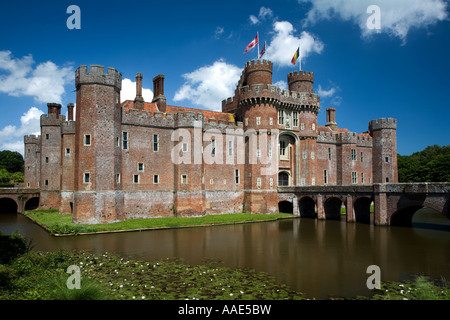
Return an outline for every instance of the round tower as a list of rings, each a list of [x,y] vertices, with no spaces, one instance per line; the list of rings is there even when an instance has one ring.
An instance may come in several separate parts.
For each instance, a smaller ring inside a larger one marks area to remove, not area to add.
[[[288,74],[288,86],[290,91],[303,92],[313,93],[314,74],[312,72],[302,71],[298,71],[300,72],[295,71]]]
[[[244,76],[244,81],[242,86],[248,86],[250,87],[255,84],[261,84],[265,85],[272,84],[272,62],[265,60],[252,60],[247,62],[243,72]]]
[[[75,83],[77,92],[76,105],[75,165],[74,184],[74,208],[73,217],[75,222],[82,223],[99,223],[118,220],[121,212],[122,202],[119,195],[115,195],[113,191],[119,189],[116,177],[121,171],[121,149],[118,142],[122,138],[121,125],[121,114],[120,95],[122,76],[115,68],[107,68],[106,74],[103,66],[91,65],[90,70],[85,66],[80,66],[75,73]]]

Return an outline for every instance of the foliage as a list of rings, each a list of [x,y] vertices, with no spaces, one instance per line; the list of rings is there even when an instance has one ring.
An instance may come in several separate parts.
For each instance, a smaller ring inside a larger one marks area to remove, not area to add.
[[[404,156],[398,155],[398,170],[399,182],[450,182],[450,145],[441,147],[437,145],[429,146],[422,151],[414,153],[409,156]]]
[[[3,235],[0,230],[0,264],[8,264],[18,257],[30,251],[32,247],[31,242],[20,235],[17,231],[10,235]]]
[[[22,155],[18,152],[6,150],[2,150],[4,151],[0,151],[0,168],[5,168],[8,172],[12,173],[19,172],[24,172],[24,160]]]
[[[9,172],[4,168],[0,168],[0,182],[3,183],[9,183],[9,182],[11,179],[11,173]]]

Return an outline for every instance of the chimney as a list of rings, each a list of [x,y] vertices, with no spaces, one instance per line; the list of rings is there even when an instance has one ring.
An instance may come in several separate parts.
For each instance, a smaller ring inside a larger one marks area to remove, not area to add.
[[[334,131],[338,130],[337,129],[337,124],[335,118],[335,113],[336,109],[334,108],[327,108],[326,111],[327,115],[327,119],[326,126],[331,128]]]
[[[74,105],[73,103],[69,103],[67,106],[68,112],[68,121],[73,121],[73,115]]]
[[[142,94],[142,79],[143,77],[141,73],[137,73],[136,76],[136,96],[134,102],[135,102],[135,106],[133,106],[137,109],[143,109],[144,105],[144,100]]]
[[[48,114],[56,114],[58,118],[59,114],[60,116],[61,110],[61,104],[53,103],[49,103],[47,104],[48,108]]]
[[[164,95],[164,80],[165,76],[161,74],[160,74],[153,78],[153,90],[154,96],[152,102],[156,104],[159,110],[159,111],[164,112],[166,111],[166,99]]]

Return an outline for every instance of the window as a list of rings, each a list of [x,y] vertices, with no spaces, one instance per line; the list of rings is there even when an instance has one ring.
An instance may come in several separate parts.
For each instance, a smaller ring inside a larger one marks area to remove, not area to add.
[[[158,152],[159,150],[159,136],[158,134],[154,134],[153,137],[153,150],[154,152]]]
[[[386,183],[389,183],[390,181],[389,177],[386,177]]]
[[[226,179],[223,179],[223,183],[225,186],[226,183]]]
[[[47,141],[49,138],[49,134],[46,134],[45,136]]]
[[[315,177],[312,177],[312,180],[311,185],[314,186],[315,184]]]
[[[91,144],[91,136],[90,134],[86,134],[85,136],[84,134],[84,146],[90,146]]]
[[[244,122],[245,120],[245,126],[248,126],[248,118],[245,118]]]
[[[385,157],[385,162],[388,163],[389,161],[389,157]]]
[[[351,149],[351,158],[352,160],[356,160],[356,149]]]
[[[270,178],[269,181],[270,185],[270,189],[274,188],[273,187],[273,178]]]
[[[304,130],[305,126],[304,123],[301,123],[300,129],[303,130]]]
[[[210,184],[212,185],[214,182],[213,178],[210,178]]]
[[[279,110],[279,121],[278,121],[280,125],[284,125],[284,112],[283,110]]]
[[[352,184],[357,184],[357,174],[356,172],[352,172]]]
[[[124,150],[128,150],[128,132],[122,132],[122,147]]]
[[[66,156],[70,156],[70,148],[66,148],[65,150],[65,154]]]
[[[44,180],[44,185],[47,186],[48,186],[49,182],[48,180]]]
[[[153,175],[153,184],[159,184],[159,175]]]
[[[305,182],[305,178],[301,178],[301,184],[303,187],[306,183]]]
[[[256,117],[256,125],[260,125],[261,123],[261,117]]]
[[[120,147],[120,138],[118,137],[116,137],[116,141],[117,147]]]
[[[261,189],[261,178],[257,178],[257,189]]]
[[[286,172],[280,172],[278,175],[278,185],[281,186],[288,186],[289,184],[289,174]]]
[[[285,156],[286,154],[286,150],[287,142],[284,140],[280,140],[280,156]]]
[[[315,158],[315,154],[313,150],[311,153],[311,159],[314,160]]]
[[[305,160],[307,159],[307,151],[303,151],[302,154],[302,159]]]
[[[138,170],[139,172],[143,172],[144,170],[144,163],[138,163]]]
[[[360,154],[361,162],[364,162],[364,155],[362,151]]]
[[[240,183],[240,180],[239,169],[235,169],[235,183],[238,184]]]
[[[216,154],[216,140],[214,139],[212,139],[211,144],[211,154],[214,155]]]
[[[272,126],[273,124],[273,119],[271,116],[269,119],[269,125]]]
[[[331,148],[328,148],[328,160],[331,160],[332,156],[332,153]]]
[[[228,155],[231,156],[233,155],[233,141],[228,141]]]
[[[181,184],[187,184],[187,182],[188,176],[186,174],[182,174],[184,175],[181,175]]]
[[[294,127],[298,127],[298,113],[299,112],[295,111],[293,113],[293,125]]]
[[[324,184],[328,184],[328,174],[327,170],[324,170]]]
[[[361,176],[361,184],[364,184],[364,174],[362,171]]]
[[[116,176],[116,183],[119,184],[120,184],[121,180],[120,173],[117,173]]]
[[[312,126],[312,130],[315,131],[315,123],[313,123]]]
[[[45,163],[48,163],[49,162],[49,158],[47,157],[45,157]]]
[[[258,149],[256,151],[256,157],[259,158],[261,157],[261,151],[262,150]]]
[[[86,183],[90,183],[90,173],[84,173],[84,177],[83,182]]]
[[[182,152],[184,153],[188,152],[188,143],[183,143],[182,146]]]
[[[139,176],[140,175],[136,174],[134,175],[133,176],[133,183],[138,184],[139,182]]]

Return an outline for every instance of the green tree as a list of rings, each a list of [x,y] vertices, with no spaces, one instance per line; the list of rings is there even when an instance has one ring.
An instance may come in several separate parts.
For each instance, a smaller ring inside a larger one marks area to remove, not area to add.
[[[11,174],[4,168],[0,168],[0,183],[7,183],[9,182],[11,178]]]
[[[19,172],[24,172],[24,161],[23,157],[19,152],[15,152],[7,150],[2,150],[4,151],[0,151],[0,168],[5,168],[8,172],[12,173]]]

